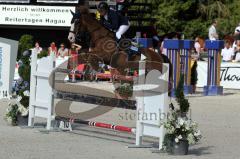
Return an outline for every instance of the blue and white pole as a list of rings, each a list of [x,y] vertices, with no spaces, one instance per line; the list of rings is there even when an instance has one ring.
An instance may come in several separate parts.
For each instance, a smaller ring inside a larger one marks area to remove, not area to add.
[[[205,44],[205,48],[208,49],[208,65],[207,80],[207,84],[208,85],[204,86],[204,95],[213,96],[218,95],[222,95],[223,93],[223,88],[224,87],[220,86],[220,74],[221,56],[221,49],[224,48],[224,41],[222,40],[216,40],[212,41],[210,40],[206,40]]]

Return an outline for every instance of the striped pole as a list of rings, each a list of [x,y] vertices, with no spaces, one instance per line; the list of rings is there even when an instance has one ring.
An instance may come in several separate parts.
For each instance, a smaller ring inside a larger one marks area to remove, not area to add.
[[[57,116],[56,115],[55,120],[59,121],[63,121],[67,122],[80,124],[87,125],[89,126],[102,128],[115,130],[117,131],[131,133],[135,133],[135,128],[132,128],[124,126],[116,125],[105,123],[100,122],[88,121],[83,120],[79,119],[74,119],[68,118]]]
[[[191,51],[194,47],[194,41],[190,40],[184,40],[183,43],[184,43],[183,48],[183,50],[181,50],[181,56],[182,72],[184,75],[184,93],[185,95],[190,94],[192,93],[193,89],[192,90],[191,79]]]
[[[222,95],[223,93],[223,88],[224,87],[220,86],[220,70],[221,60],[220,62],[221,56],[221,50],[224,46],[224,41],[220,40],[215,40],[213,41],[207,40],[205,44],[205,46],[208,50],[208,67],[207,80],[207,84],[208,85],[204,86],[204,95]]]
[[[170,60],[172,64],[173,72],[172,70],[172,75],[173,87],[171,92],[171,96],[175,96],[175,90],[177,87],[178,81],[179,83],[181,69],[181,65],[180,61],[181,61],[180,53],[180,49],[184,48],[183,47],[183,41],[181,40],[171,40],[169,39],[164,41],[164,48],[168,49],[167,50],[167,55]]]

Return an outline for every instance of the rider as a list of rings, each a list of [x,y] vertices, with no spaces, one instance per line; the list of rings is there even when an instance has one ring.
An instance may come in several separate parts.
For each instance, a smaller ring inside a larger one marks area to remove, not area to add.
[[[122,35],[129,29],[130,25],[130,23],[127,17],[122,15],[108,6],[109,5],[105,2],[100,2],[97,8],[99,13],[100,13],[100,21],[104,26],[110,30],[115,32],[116,40],[118,41],[120,40]]]

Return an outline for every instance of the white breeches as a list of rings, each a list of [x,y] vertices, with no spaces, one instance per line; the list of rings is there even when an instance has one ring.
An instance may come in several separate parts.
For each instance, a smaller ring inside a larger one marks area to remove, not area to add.
[[[129,29],[130,25],[121,25],[117,31],[116,34],[116,36],[119,40],[123,34]]]

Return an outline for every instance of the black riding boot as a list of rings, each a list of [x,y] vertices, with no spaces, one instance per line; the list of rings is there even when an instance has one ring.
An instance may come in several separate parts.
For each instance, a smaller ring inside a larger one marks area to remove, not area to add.
[[[115,40],[117,44],[119,44],[121,40],[121,37],[119,40],[115,35]]]

